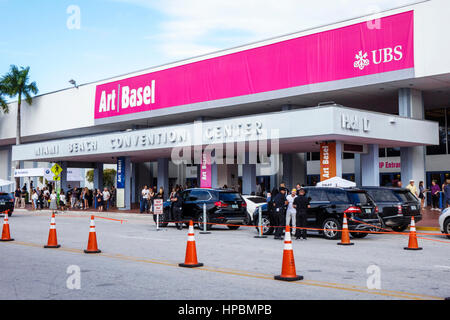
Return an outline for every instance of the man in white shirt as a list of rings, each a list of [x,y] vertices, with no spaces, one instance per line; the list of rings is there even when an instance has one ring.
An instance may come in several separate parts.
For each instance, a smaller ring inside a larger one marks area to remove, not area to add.
[[[150,191],[147,186],[148,185],[145,185],[141,192],[142,197],[142,201],[140,207],[140,213],[148,212],[149,197]]]
[[[292,189],[291,194],[286,197],[286,201],[288,202],[288,205],[286,213],[286,226],[290,225],[291,219],[292,221],[292,227],[295,228],[296,226],[296,210],[293,206],[294,199],[297,197],[297,191],[296,189]],[[295,229],[293,229],[290,231],[295,233]]]
[[[106,208],[106,212],[109,208],[109,204],[110,194],[107,188],[104,188],[103,197],[104,208]]]

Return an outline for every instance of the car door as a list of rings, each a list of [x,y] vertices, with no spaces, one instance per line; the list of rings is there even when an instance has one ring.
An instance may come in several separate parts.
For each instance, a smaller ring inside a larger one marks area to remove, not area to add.
[[[327,196],[325,189],[321,188],[308,188],[306,195],[310,200],[310,204],[311,208],[307,210],[307,227],[321,227],[321,224],[324,218],[324,212],[326,212],[326,208],[330,203]]]
[[[183,202],[182,219],[184,220],[188,220],[192,219],[192,210],[193,202],[190,194],[191,194],[192,191],[191,190],[187,190],[182,193]]]

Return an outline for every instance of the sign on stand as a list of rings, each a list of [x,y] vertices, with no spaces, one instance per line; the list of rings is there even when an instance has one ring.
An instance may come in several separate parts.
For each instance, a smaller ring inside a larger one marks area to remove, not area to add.
[[[163,199],[155,199],[154,202],[154,213],[156,216],[156,226],[158,232],[159,230],[159,216],[163,214]]]

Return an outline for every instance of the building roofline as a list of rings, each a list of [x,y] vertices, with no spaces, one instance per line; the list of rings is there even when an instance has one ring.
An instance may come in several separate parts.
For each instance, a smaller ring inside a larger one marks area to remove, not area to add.
[[[79,87],[86,86],[128,76],[144,72],[147,70],[157,69],[172,65],[179,64],[183,62],[189,63],[189,61],[199,59],[205,57],[212,56],[241,48],[242,48],[279,39],[314,30],[337,24],[339,24],[375,15],[383,14],[387,12],[401,9],[432,1],[433,0],[418,0],[412,3],[395,7],[374,13],[357,16],[350,18],[329,23],[308,28],[293,32],[259,40],[244,44],[199,55],[162,64],[148,67],[118,75],[113,76],[76,85],[78,87],[68,87],[34,96],[33,98],[37,98],[43,96],[60,92],[67,90],[78,89]],[[17,102],[17,100],[15,100],[7,103],[10,104]],[[245,52],[245,49],[241,50]]]

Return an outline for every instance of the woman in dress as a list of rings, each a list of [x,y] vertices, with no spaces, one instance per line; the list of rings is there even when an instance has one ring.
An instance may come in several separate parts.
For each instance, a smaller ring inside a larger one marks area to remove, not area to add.
[[[57,196],[55,191],[52,191],[52,192],[50,196],[50,208],[48,209],[53,210],[57,210]]]

